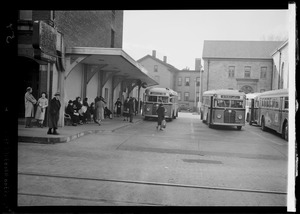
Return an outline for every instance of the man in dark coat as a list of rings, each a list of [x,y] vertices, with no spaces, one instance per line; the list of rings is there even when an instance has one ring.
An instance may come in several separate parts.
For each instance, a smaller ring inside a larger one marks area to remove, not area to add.
[[[56,130],[57,130],[57,126],[59,118],[59,112],[61,105],[59,98],[60,98],[60,94],[58,91],[54,96],[50,102],[49,109],[49,129],[47,133],[48,134],[60,135],[59,134]],[[53,132],[52,134],[52,130],[53,128]]]
[[[129,100],[128,104],[129,110],[130,123],[133,123],[133,115],[135,111],[135,103],[133,98],[131,97]]]

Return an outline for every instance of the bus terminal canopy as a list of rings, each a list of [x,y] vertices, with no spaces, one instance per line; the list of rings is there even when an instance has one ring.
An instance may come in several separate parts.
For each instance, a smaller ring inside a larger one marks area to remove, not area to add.
[[[99,66],[100,70],[111,72],[113,72],[115,76],[123,77],[124,79],[135,80],[140,80],[143,82],[145,82],[147,87],[159,84],[149,76],[148,71],[144,67],[134,60],[126,53],[122,49],[118,48],[109,48],[87,47],[73,47],[71,48],[66,48],[66,56],[77,57],[82,57],[80,63]]]

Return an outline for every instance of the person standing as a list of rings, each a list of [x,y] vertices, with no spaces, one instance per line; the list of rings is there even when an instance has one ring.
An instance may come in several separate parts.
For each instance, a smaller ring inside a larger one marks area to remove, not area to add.
[[[136,98],[132,98],[134,99],[135,111],[135,117],[138,113],[138,100]]]
[[[158,130],[158,129],[162,131],[163,131],[162,126],[162,122],[165,118],[165,108],[164,108],[162,103],[160,103],[158,109],[157,108],[156,112],[158,116],[157,125],[156,129]]]
[[[57,130],[59,117],[59,112],[61,105],[59,98],[60,98],[60,94],[58,91],[54,96],[50,102],[49,109],[49,128],[47,134],[50,134],[59,135],[56,130]],[[52,130],[53,128],[53,132],[52,134]]]
[[[124,122],[126,118],[126,121],[128,121],[129,115],[129,97],[127,97],[124,103],[123,114],[124,118]]]
[[[97,122],[100,126],[101,125],[100,123],[104,118],[104,112],[105,104],[102,97],[100,96],[99,100],[98,98],[96,104],[95,103],[96,114],[96,124]]]
[[[25,94],[25,128],[31,128],[31,120],[33,116],[34,118],[34,104],[38,103],[37,102],[35,98],[33,97],[32,93],[32,89],[31,87],[27,87],[27,92]]]
[[[121,111],[122,101],[121,103],[120,98],[118,98],[115,104],[117,117],[118,117],[121,115]]]
[[[128,103],[129,111],[130,123],[133,123],[133,115],[135,112],[135,103],[134,98],[131,97]]]
[[[140,104],[139,108],[140,106],[139,113],[142,114],[142,112],[143,102],[141,98],[140,97],[139,106]]]
[[[43,124],[45,117],[45,113],[46,109],[48,106],[48,99],[46,98],[46,94],[47,93],[43,92],[42,93],[41,99],[40,97],[37,103],[38,106],[37,107],[35,118],[36,119],[37,119],[39,123],[39,127],[42,128],[43,128]]]

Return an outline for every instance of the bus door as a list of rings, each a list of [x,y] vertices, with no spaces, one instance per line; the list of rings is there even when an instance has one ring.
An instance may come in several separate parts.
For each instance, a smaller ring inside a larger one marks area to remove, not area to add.
[[[214,102],[213,104],[214,97],[212,95],[210,98],[210,105],[208,111],[209,120],[208,124],[212,123],[213,110],[213,106]]]

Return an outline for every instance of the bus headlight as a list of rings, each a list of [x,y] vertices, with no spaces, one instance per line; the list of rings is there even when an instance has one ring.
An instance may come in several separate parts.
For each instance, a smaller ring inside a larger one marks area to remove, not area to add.
[[[239,115],[238,118],[240,121],[242,119],[242,115]]]
[[[145,109],[149,112],[150,110],[149,106],[148,108]]]
[[[217,114],[217,118],[220,119],[221,119],[222,115],[221,114]]]

